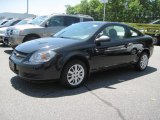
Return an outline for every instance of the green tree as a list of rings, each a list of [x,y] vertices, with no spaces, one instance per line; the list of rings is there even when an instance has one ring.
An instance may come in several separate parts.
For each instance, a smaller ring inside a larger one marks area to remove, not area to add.
[[[156,19],[160,19],[160,0],[109,0],[109,3],[106,4],[106,21],[110,21],[125,22],[130,22],[145,23],[149,22],[152,20]],[[70,6],[67,8],[66,13],[71,14],[86,14],[92,16],[95,20],[99,20],[102,21],[103,17],[103,4],[98,0],[82,0],[80,4],[77,5],[72,7]]]

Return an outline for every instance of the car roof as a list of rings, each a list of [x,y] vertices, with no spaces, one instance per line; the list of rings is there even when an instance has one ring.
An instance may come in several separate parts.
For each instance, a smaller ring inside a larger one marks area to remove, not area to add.
[[[123,23],[117,22],[104,21],[87,21],[84,23],[91,23],[102,24],[106,25],[104,24],[108,25],[112,25],[113,24],[118,25],[129,26]]]
[[[54,13],[50,15],[49,16],[49,17],[58,16],[68,16],[80,18],[89,18],[93,19],[94,18],[88,15],[78,14],[73,15],[75,14],[58,14]]]

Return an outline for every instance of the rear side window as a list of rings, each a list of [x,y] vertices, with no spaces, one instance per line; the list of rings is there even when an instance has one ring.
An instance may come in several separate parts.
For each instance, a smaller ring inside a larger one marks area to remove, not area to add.
[[[135,30],[131,28],[130,27],[127,31],[126,36],[126,38],[131,38],[141,36],[142,34]]]
[[[133,30],[130,30],[131,36],[131,37],[135,37],[139,36],[137,32]]]
[[[61,16],[56,16],[52,17],[48,22],[50,23],[48,23],[48,27],[60,26],[64,26],[64,18]]]
[[[80,22],[80,19],[76,17],[66,16],[64,16],[64,26],[68,26],[73,24],[76,23]]]
[[[83,18],[83,20],[84,22],[89,21],[93,21],[93,19],[91,18]]]

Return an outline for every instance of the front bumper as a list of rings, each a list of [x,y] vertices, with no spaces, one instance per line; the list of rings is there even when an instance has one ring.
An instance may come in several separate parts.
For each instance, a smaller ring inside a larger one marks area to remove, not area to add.
[[[24,62],[19,62],[21,61],[17,60],[11,56],[9,59],[9,65],[11,70],[19,76],[19,77],[24,78],[31,81],[35,81],[48,80],[56,80],[60,78],[61,69],[57,69],[56,64],[55,62],[40,64],[35,65],[31,64],[28,64]]]
[[[3,40],[4,43],[9,46],[12,47],[16,46],[22,43],[25,36],[12,35],[10,36],[5,36]]]

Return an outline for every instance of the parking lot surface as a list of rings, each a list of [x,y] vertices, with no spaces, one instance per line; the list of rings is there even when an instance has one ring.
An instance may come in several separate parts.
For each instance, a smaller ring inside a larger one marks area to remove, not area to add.
[[[103,71],[92,74],[89,80],[81,87],[76,89],[68,90],[63,87],[57,83],[31,83],[23,80],[16,76],[9,68],[8,59],[13,49],[4,46],[0,44],[0,109],[0,120],[160,120],[160,55],[160,47],[156,46],[153,55],[149,61],[149,65],[146,71],[140,72],[135,71],[132,67],[126,67]]]

